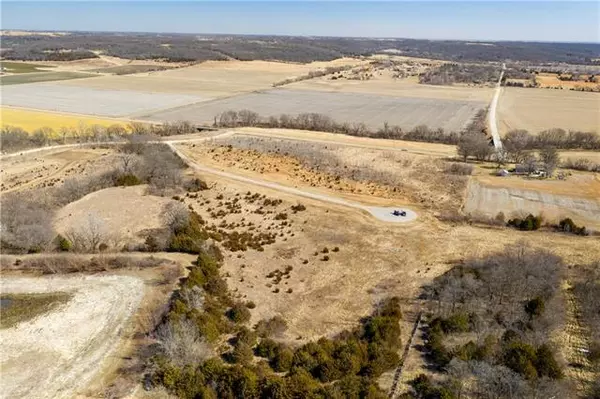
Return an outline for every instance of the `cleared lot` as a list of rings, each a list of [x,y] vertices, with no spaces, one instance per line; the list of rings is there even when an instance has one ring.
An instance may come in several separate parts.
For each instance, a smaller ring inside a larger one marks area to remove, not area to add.
[[[363,123],[372,128],[381,128],[385,122],[407,129],[423,124],[433,128],[443,128],[448,131],[462,129],[479,109],[485,107],[485,103],[474,101],[460,101],[420,98],[380,96],[370,94],[338,93],[298,90],[276,89],[263,92],[237,96],[189,106],[147,114],[142,119],[162,121],[188,120],[198,123],[211,123],[214,117],[227,110],[249,109],[265,116],[285,114],[295,115],[308,112],[325,114],[340,122]]]
[[[91,381],[100,370],[103,362],[117,347],[123,327],[137,308],[144,291],[143,282],[137,278],[122,276],[107,276],[103,277],[87,276],[68,278],[16,278],[4,277],[1,282],[2,293],[29,293],[68,292],[73,294],[73,298],[55,311],[8,329],[0,330],[0,366],[2,370],[2,398],[72,398]]]
[[[203,97],[180,94],[172,94],[141,92],[120,90],[107,90],[65,86],[57,83],[42,83],[36,84],[7,86],[2,88],[2,105],[62,112],[114,117],[126,116],[130,114],[174,107],[205,100]]]
[[[525,129],[533,133],[538,133],[543,130],[553,128],[561,128],[568,130],[599,131],[600,122],[600,95],[596,93],[549,89],[536,89],[505,87],[501,94],[497,110],[500,133],[504,134],[513,129]]]

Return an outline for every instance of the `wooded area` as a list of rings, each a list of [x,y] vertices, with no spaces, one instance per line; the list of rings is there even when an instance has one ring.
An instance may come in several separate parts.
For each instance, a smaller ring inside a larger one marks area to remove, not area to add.
[[[355,38],[231,35],[202,35],[202,40],[198,40],[198,35],[187,34],[109,33],[73,32],[67,35],[54,37],[36,36],[2,36],[3,50],[1,54],[5,59],[36,60],[67,60],[98,57],[90,51],[102,50],[106,55],[132,59],[164,59],[175,62],[182,61],[222,60],[230,58],[241,60],[275,60],[295,62],[325,61],[346,56],[369,55],[387,50],[398,50],[402,55],[455,61],[489,61],[516,60],[540,63],[545,62],[560,62],[576,64],[598,64],[599,44],[590,43],[496,42],[484,45],[462,41],[440,41],[409,39],[394,39],[382,40],[362,38]]]

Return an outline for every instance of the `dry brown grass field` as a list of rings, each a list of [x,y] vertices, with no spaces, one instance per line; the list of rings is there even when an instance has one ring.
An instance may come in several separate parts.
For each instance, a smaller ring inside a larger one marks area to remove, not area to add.
[[[566,130],[599,131],[600,121],[600,97],[598,93],[582,92],[565,90],[519,88],[505,86],[502,90],[498,106],[498,114],[499,128],[502,135],[513,129],[525,129],[532,133],[536,134],[543,130],[553,128],[562,128]]]
[[[575,88],[580,89],[586,88],[589,89],[594,89],[598,92],[600,89],[600,82],[595,77],[595,81],[590,82],[581,80],[577,81],[570,81],[562,80],[558,79],[558,75],[549,73],[539,73],[536,77],[536,81],[542,88],[551,87],[553,88],[560,87],[567,89]]]
[[[373,173],[374,182],[346,177],[338,179],[327,170],[308,168],[288,154],[261,154],[254,150],[233,148],[237,136],[215,140],[211,143],[179,144],[179,148],[195,161],[234,173],[339,196],[363,203],[406,206],[416,210],[419,216],[416,222],[404,225],[383,222],[355,209],[314,200],[205,173],[185,172],[189,177],[198,176],[208,183],[209,189],[192,196],[182,196],[183,204],[197,211],[208,224],[235,226],[233,230],[276,233],[275,243],[265,246],[262,252],[252,250],[233,252],[226,250],[222,272],[235,298],[256,302],[250,324],[279,314],[288,322],[288,328],[281,340],[296,345],[356,326],[360,318],[369,314],[374,304],[382,298],[393,295],[401,296],[405,315],[417,310],[422,287],[463,259],[473,256],[482,256],[525,241],[534,247],[550,247],[570,265],[584,264],[600,257],[599,237],[580,237],[546,231],[522,232],[507,228],[442,222],[435,217],[440,211],[459,208],[466,195],[466,185],[457,185],[458,191],[449,187],[448,176],[442,171],[453,148],[448,146],[345,137],[339,135],[295,131],[245,129],[241,139],[261,139],[270,134],[281,136],[281,145],[298,145],[301,150],[316,148],[339,159],[339,166],[363,168],[368,165],[376,172],[389,171],[394,178],[389,185],[382,179],[383,173]],[[110,220],[110,225],[130,237],[158,223],[159,205],[170,200],[147,195],[143,186],[129,188],[112,188],[96,192],[64,207],[59,213],[58,225],[69,219],[72,224],[92,212]],[[45,152],[23,160],[3,159],[1,165],[4,172],[16,179],[26,173],[38,180],[37,186],[64,177],[60,169],[66,165],[81,175],[90,170],[97,171],[114,161],[112,150],[77,150]],[[121,361],[116,360],[106,365],[86,392],[99,393],[113,379]],[[426,369],[421,358],[413,352],[402,378],[403,384]],[[564,182],[571,187],[549,188],[553,182],[533,182],[536,190],[568,191],[576,185],[589,186],[590,181],[578,181],[575,177]],[[291,271],[280,281],[275,281],[269,274],[291,267]],[[402,321],[402,335],[405,343],[411,328],[411,318]],[[118,353],[128,356],[136,344],[129,340]],[[168,291],[144,291],[145,295],[158,295],[158,300],[165,300]],[[28,177],[19,183],[13,181],[11,187],[28,189]],[[389,388],[391,381],[388,374],[381,379],[382,387]],[[291,207],[300,203],[306,206],[306,210],[295,213]],[[233,213],[227,204],[234,200],[240,213]],[[146,284],[156,287],[157,274]],[[280,212],[288,215],[284,221],[275,218]],[[480,170],[475,179],[486,179]],[[282,201],[266,205],[266,199]],[[497,178],[504,185],[509,180]],[[593,182],[591,194],[597,189]],[[323,258],[326,247],[328,259]]]
[[[183,68],[125,76],[108,76],[91,79],[86,79],[72,86],[103,89],[128,90],[165,93],[196,94],[214,98],[270,88],[275,83],[288,78],[304,75],[309,72],[332,66],[354,65],[364,61],[353,59],[339,59],[329,62],[317,62],[306,64],[296,64],[276,62],[256,61],[210,61]]]
[[[367,93],[403,97],[410,97],[434,99],[444,99],[489,102],[493,95],[493,89],[489,88],[457,86],[439,86],[419,84],[417,77],[412,77],[399,79],[393,78],[389,72],[382,72],[382,75],[375,74],[374,78],[369,80],[331,80],[325,77],[307,80],[291,84],[285,87],[292,89],[326,91],[346,93]]]
[[[43,187],[61,183],[65,178],[85,175],[105,170],[115,162],[112,151],[105,149],[70,149],[52,151],[39,155],[8,158],[0,160],[2,181],[1,188],[2,193]]]

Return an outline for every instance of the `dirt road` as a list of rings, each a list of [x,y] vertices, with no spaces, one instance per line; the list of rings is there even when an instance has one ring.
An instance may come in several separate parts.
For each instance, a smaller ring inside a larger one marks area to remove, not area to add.
[[[173,151],[189,166],[196,170],[230,179],[268,188],[295,195],[353,208],[368,212],[377,219],[388,222],[399,223],[407,223],[415,220],[417,216],[415,212],[411,210],[403,208],[406,213],[406,216],[394,216],[392,212],[397,208],[376,207],[365,205],[334,196],[317,193],[262,180],[247,177],[205,166],[197,163],[180,150],[171,142],[167,142]]]
[[[497,84],[493,99],[490,106],[489,115],[489,129],[492,136],[494,145],[497,151],[503,150],[502,144],[500,136],[498,129],[497,116],[497,107],[502,88],[501,83],[506,67],[503,63],[501,74]]]
[[[234,135],[236,131],[226,131],[222,133],[206,137],[192,137],[180,139],[168,140],[164,140],[158,141],[166,144],[192,168],[199,171],[232,179],[284,192],[291,194],[358,209],[367,212],[376,218],[383,221],[397,223],[407,223],[415,220],[417,215],[414,211],[403,208],[402,210],[406,212],[406,216],[395,216],[391,213],[398,208],[375,207],[365,205],[329,195],[315,193],[295,188],[261,180],[249,178],[232,173],[218,170],[199,164],[192,160],[180,150],[175,147],[175,144],[190,142],[207,140]],[[28,155],[42,151],[59,149],[85,145],[100,145],[98,144],[110,145],[123,144],[122,140],[100,143],[90,143],[71,145],[59,145],[34,149],[25,151],[15,154],[11,154],[3,155],[0,159],[3,159],[19,155]]]
[[[0,331],[0,367],[2,371],[2,387],[0,398],[73,398],[102,370],[102,365],[115,351],[129,319],[138,307],[144,292],[143,280],[125,276],[79,276],[74,277],[29,278],[5,277],[0,280],[1,293],[71,292],[73,296],[70,301],[56,310],[37,318]]]

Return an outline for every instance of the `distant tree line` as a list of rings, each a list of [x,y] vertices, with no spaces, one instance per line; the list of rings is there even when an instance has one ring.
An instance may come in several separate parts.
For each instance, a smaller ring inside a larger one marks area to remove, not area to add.
[[[8,153],[50,145],[81,143],[100,143],[110,141],[126,140],[129,135],[147,136],[157,140],[160,137],[196,133],[197,131],[194,125],[187,121],[178,121],[176,122],[165,122],[161,124],[151,124],[136,122],[132,122],[126,125],[116,124],[108,126],[96,125],[90,125],[82,123],[74,127],[62,127],[56,130],[48,127],[44,127],[28,132],[21,128],[10,126],[3,126],[0,130],[0,151]]]
[[[386,123],[379,129],[371,129],[363,123],[341,123],[337,122],[327,115],[316,113],[304,113],[296,115],[283,114],[278,116],[264,117],[253,111],[247,110],[236,111],[228,110],[216,116],[213,123],[214,127],[231,127],[252,126],[268,128],[279,128],[296,129],[337,133],[355,136],[388,139],[418,141],[451,144],[457,144],[460,136],[458,132],[446,132],[442,128],[434,129],[421,125],[409,130],[405,130],[398,126],[392,126]],[[485,121],[485,111],[478,113],[474,119],[479,121],[482,117]]]
[[[196,61],[233,59],[246,60],[275,60],[293,62],[325,61],[346,56],[356,56],[369,55],[391,49],[399,51],[406,56],[447,60],[458,62],[469,62],[516,60],[538,63],[558,62],[563,63],[597,65],[600,46],[596,43],[556,43],[510,42],[477,43],[461,41],[440,41],[409,39],[398,39],[382,40],[362,38],[307,37],[280,36],[204,35],[200,41],[197,34],[105,33],[73,32],[67,35],[54,37],[38,36],[2,36],[3,57],[13,59],[50,60],[60,50],[87,51],[88,58],[96,57],[91,50],[102,50],[104,54],[132,59],[163,59],[169,61]]]

